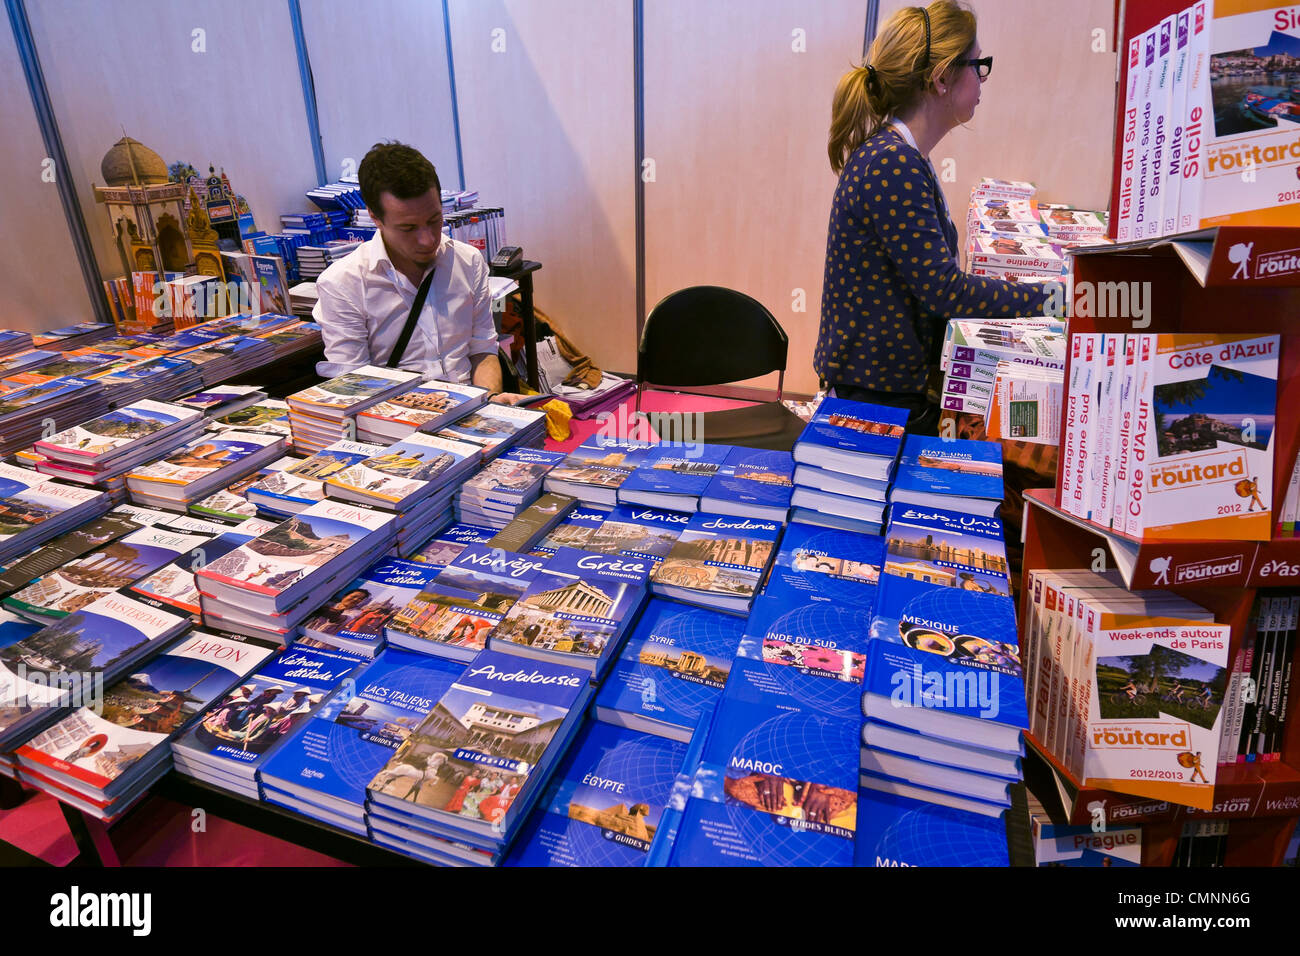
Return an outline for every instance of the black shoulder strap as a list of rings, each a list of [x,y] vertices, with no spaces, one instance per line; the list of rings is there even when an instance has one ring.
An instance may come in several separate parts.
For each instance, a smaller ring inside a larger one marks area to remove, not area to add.
[[[405,324],[386,365],[389,368],[397,368],[403,357],[423,309],[436,270],[436,266],[425,277],[418,289]]]

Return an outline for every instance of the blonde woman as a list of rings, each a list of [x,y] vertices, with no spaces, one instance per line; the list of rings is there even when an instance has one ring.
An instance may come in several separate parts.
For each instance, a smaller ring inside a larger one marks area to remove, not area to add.
[[[939,410],[926,393],[937,394],[936,375],[945,321],[955,316],[987,317],[1043,314],[1047,294],[1039,287],[968,276],[958,266],[958,237],[929,154],[951,129],[971,121],[993,61],[979,48],[974,12],[953,0],[938,0],[927,7],[900,8],[878,31],[866,63],[845,73],[835,91],[828,148],[832,168],[839,176],[830,217],[821,319],[813,367],[839,397],[909,409],[909,432],[935,434]]]

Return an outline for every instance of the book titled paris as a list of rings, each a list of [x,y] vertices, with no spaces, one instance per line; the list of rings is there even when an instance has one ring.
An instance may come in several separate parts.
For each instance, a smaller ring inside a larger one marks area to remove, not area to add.
[[[885,541],[879,537],[795,522],[786,528],[763,595],[778,598],[792,604],[808,601],[823,601],[871,609],[875,605],[884,560]]]
[[[664,560],[652,575],[652,591],[662,596],[738,614],[746,614],[773,555],[783,526],[778,522],[704,513],[698,513],[693,516]]]

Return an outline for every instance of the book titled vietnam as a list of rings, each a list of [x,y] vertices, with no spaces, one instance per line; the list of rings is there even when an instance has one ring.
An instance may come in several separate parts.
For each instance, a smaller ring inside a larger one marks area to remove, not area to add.
[[[9,750],[63,715],[62,708],[81,706],[103,699],[104,688],[132,669],[154,647],[160,646],[190,626],[189,617],[158,610],[120,594],[109,593],[78,611],[0,650],[0,750]]]
[[[294,645],[262,664],[253,676],[208,708],[198,722],[172,743],[173,761],[180,772],[257,798],[256,771],[267,757],[322,708],[324,702],[352,677],[363,660],[354,655]]]
[[[609,438],[598,434],[586,440],[569,454],[567,458],[547,475],[544,484],[547,491],[573,496],[588,505],[614,506],[619,488],[641,461],[651,444],[644,442]]]
[[[872,634],[895,640],[901,616],[911,601],[931,590],[939,588],[1010,597],[1010,582],[1001,522],[995,517],[965,514],[955,509],[925,508],[909,505],[891,507],[890,520],[886,533],[886,553]]]
[[[359,577],[303,622],[299,643],[344,650],[366,657],[375,657],[384,645],[384,630],[389,621],[432,583],[440,569],[430,564],[391,558],[382,561]]]
[[[15,754],[21,766],[32,768],[92,798],[117,800],[171,755],[168,743],[182,728],[274,652],[274,646],[240,638],[194,631],[127,677],[106,688],[101,707],[81,707],[19,748]]]
[[[488,636],[528,587],[547,561],[477,543],[467,547],[392,619],[386,627],[386,637],[390,644],[429,654],[469,661],[487,646]]]
[[[783,525],[777,522],[701,513],[692,517],[669,553],[652,575],[651,590],[662,596],[738,614],[746,614],[773,555]]]
[[[548,559],[490,635],[489,646],[495,650],[563,663],[591,671],[593,680],[598,680],[614,657],[646,596],[648,579],[652,566],[650,559],[592,553],[563,547]]]
[[[890,501],[925,507],[935,507],[986,515],[995,514],[1004,497],[1001,443],[918,436],[907,436],[890,494]]]
[[[669,860],[669,866],[847,866],[852,864],[857,813],[858,721],[778,705],[779,694],[767,699],[734,694],[734,672],[709,734]]]
[[[332,497],[389,508],[400,509],[421,500],[442,487],[459,482],[479,462],[479,447],[466,442],[450,440],[434,435],[416,433],[389,446],[379,453],[328,476],[324,483],[326,493]]]
[[[722,695],[746,622],[735,616],[654,598],[647,605],[623,651],[597,695],[594,712],[597,720],[685,742],[690,740],[703,714],[710,712]]]
[[[626,505],[643,505],[679,511],[692,512],[698,510],[700,497],[723,465],[733,446],[660,444],[647,449],[640,462],[616,492],[618,503]]]
[[[792,522],[785,531],[763,594],[776,597],[790,604],[819,601],[870,609],[874,607],[884,559],[884,541],[880,537]]]
[[[676,778],[687,755],[688,744],[591,721],[583,726],[555,776],[555,781],[504,864],[510,866],[644,866],[668,804]]]
[[[699,510],[712,513],[784,521],[787,515],[793,490],[794,461],[791,452],[734,447],[729,449],[720,469],[709,481],[700,495]]]
[[[540,541],[533,547],[532,554],[540,556],[548,556],[561,547],[572,547],[587,550],[587,542],[611,512],[611,507],[595,506],[579,503]]]
[[[481,846],[498,847],[508,844],[534,803],[581,720],[591,692],[586,671],[545,661],[529,660],[488,650],[479,654],[369,785],[371,803],[404,811],[422,819],[433,832]],[[417,771],[434,785],[411,788],[411,771]]]
[[[907,419],[906,410],[827,397],[822,402],[794,445],[793,458],[795,462],[819,467],[834,471],[877,479],[887,479],[891,476],[901,445]]]
[[[487,390],[476,386],[429,380],[418,384],[365,410],[357,416],[358,437],[363,440],[384,443],[399,440],[418,430],[433,431],[479,408],[486,400]]]
[[[304,725],[301,731],[265,763],[259,774],[267,799],[311,815],[313,810],[322,810],[344,818],[355,832],[365,833],[364,809],[368,785],[465,670],[463,664],[387,647],[356,677],[356,693],[336,695]],[[423,775],[405,778],[415,790],[426,783]],[[291,799],[278,799],[281,793]]]
[[[683,511],[668,511],[646,505],[621,504],[611,510],[581,546],[582,550],[650,559],[655,567],[668,555],[691,520],[691,514]]]
[[[382,453],[385,446],[349,441],[339,441],[286,468],[260,478],[247,488],[246,497],[260,509],[276,514],[295,514],[325,499],[324,480],[368,458]]]
[[[859,792],[859,817],[855,865],[882,867],[1006,867],[1011,865],[1007,837],[1007,824],[1003,819],[965,811],[875,789],[863,787]]]

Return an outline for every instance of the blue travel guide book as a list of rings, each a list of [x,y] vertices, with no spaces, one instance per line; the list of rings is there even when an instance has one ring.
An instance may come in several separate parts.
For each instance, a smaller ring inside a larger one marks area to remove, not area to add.
[[[569,495],[589,505],[603,505],[612,506],[616,503],[617,491],[639,463],[650,445],[645,442],[607,438],[598,434],[586,440],[569,454],[563,462],[549,472],[544,481],[545,490],[553,493]]]
[[[791,523],[807,524],[876,537],[883,531],[882,524],[827,514],[809,508],[792,507],[789,517]]]
[[[868,647],[863,710],[868,717],[946,739],[1010,753],[1020,753],[1020,731],[1028,726],[1026,698],[1016,634],[1014,606],[1009,599],[948,589],[934,589],[918,598],[904,611],[899,638],[892,640],[873,640]]]
[[[652,574],[651,591],[661,596],[741,615],[747,613],[772,558],[783,526],[778,522],[699,512],[692,517],[665,559]]]
[[[646,598],[651,563],[650,559],[592,553],[570,548],[561,548],[549,559],[491,633],[488,647],[508,653],[566,664],[591,671],[593,682],[600,678],[621,647],[622,641]]]
[[[869,500],[885,502],[888,498],[890,483],[889,479],[874,479],[832,471],[801,463],[794,469],[793,480],[796,486]]]
[[[1011,865],[1004,820],[862,787],[859,792],[859,815],[855,856],[855,866],[874,867],[922,866],[931,867],[1007,867]]]
[[[883,538],[793,522],[786,528],[763,595],[776,597],[791,604],[809,601],[824,601],[871,609],[875,604],[884,556]]]
[[[907,410],[826,397],[794,445],[793,456],[795,462],[875,479],[887,479],[892,473],[900,448],[908,417]]]
[[[533,548],[531,554],[538,556],[548,556],[560,547],[572,547],[587,550],[587,542],[612,511],[610,507],[581,504],[568,513],[562,522],[549,532],[546,537]]]
[[[698,445],[660,444],[646,450],[637,466],[616,491],[619,504],[637,504],[681,511],[693,512],[699,509],[700,498],[733,449],[725,445]]]
[[[579,732],[565,760],[556,771],[553,786],[522,833],[505,866],[644,866],[688,750],[688,744],[596,722],[587,722]]]
[[[997,442],[976,441],[909,435],[906,439],[890,495],[890,501],[925,507],[936,507],[987,515],[994,514],[1004,498],[1003,470],[1001,445]]]
[[[732,447],[719,471],[708,483],[700,497],[699,510],[714,513],[783,521],[788,513],[793,486],[794,461],[791,452]]]
[[[528,813],[580,722],[590,696],[589,673],[572,667],[499,653],[490,649],[479,654],[373,780],[369,790],[372,803],[421,817],[428,832],[489,848],[507,846]],[[413,791],[402,778],[416,771],[439,782]]]
[[[856,824],[858,773],[858,721],[825,715],[782,703],[784,694],[733,693],[735,673],[715,716],[668,864],[674,866],[845,866],[852,865]]]
[[[464,665],[388,647],[355,680],[355,694],[338,694],[304,726],[301,732],[268,760],[259,773],[264,789],[282,791],[298,801],[350,819],[363,834],[366,787],[463,672]],[[423,784],[423,778],[407,778],[413,788]]]
[[[672,549],[691,520],[691,516],[688,512],[664,510],[646,505],[619,505],[612,510],[579,547],[586,551],[650,558],[656,567]]]
[[[625,648],[598,692],[593,713],[598,720],[681,741],[689,741],[703,714],[710,712],[721,696],[746,625],[743,618],[655,598],[649,602]]]
[[[389,621],[433,581],[440,569],[433,565],[387,557],[365,572],[304,620],[298,642],[314,646],[342,650],[372,658],[384,647],[384,630]]]
[[[900,619],[912,601],[932,590],[941,589],[1010,597],[1010,582],[1001,522],[995,517],[967,514],[954,510],[897,505],[892,508],[886,535],[886,553],[877,604],[877,621],[872,635],[895,640]]]

